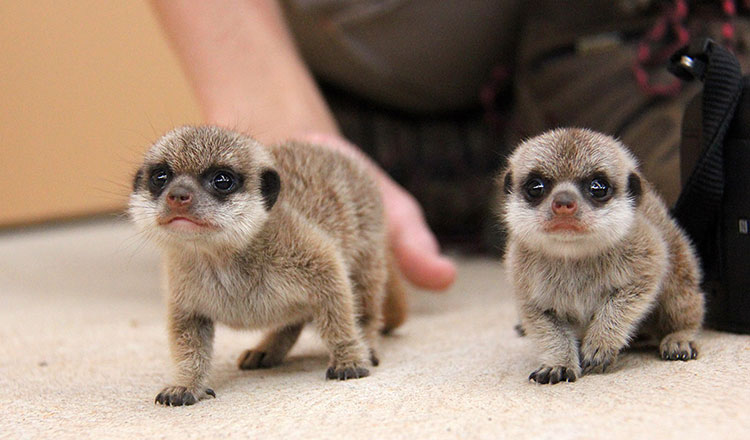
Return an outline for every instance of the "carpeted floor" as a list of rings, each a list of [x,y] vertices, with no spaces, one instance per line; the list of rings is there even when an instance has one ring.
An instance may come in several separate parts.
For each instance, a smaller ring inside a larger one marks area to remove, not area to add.
[[[611,373],[584,377],[575,383],[541,387],[525,380],[537,364],[531,342],[514,334],[516,316],[508,283],[498,262],[460,257],[459,282],[448,292],[440,294],[412,293],[413,313],[407,324],[381,344],[381,363],[368,378],[344,382],[324,381],[327,356],[315,333],[306,331],[283,366],[270,370],[245,372],[235,369],[235,358],[258,339],[259,334],[218,328],[211,384],[218,397],[191,407],[173,408],[155,406],[152,399],[170,380],[171,368],[167,347],[158,253],[141,241],[129,225],[112,220],[4,233],[0,236],[0,438],[220,438],[230,437],[264,438],[440,439],[607,438],[750,439],[750,385],[750,337],[707,331],[701,335],[701,358],[691,362],[662,362],[654,351],[626,352]]]

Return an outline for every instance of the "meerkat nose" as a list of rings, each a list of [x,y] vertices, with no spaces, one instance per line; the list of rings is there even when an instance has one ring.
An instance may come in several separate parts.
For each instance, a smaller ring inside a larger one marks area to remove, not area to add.
[[[559,215],[572,215],[576,213],[577,209],[577,205],[575,195],[568,191],[562,191],[553,196],[552,206],[552,210],[554,214]]]
[[[182,187],[176,187],[172,189],[171,188],[166,197],[168,205],[172,208],[185,208],[192,203],[192,195],[190,191],[186,188]]]

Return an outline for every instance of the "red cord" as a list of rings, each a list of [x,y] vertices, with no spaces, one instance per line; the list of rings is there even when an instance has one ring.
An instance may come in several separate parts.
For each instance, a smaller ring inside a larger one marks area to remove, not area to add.
[[[677,79],[670,83],[662,84],[654,84],[646,67],[665,64],[672,53],[689,42],[690,35],[686,25],[689,11],[687,0],[675,0],[673,6],[665,11],[641,41],[638,46],[636,59],[633,65],[633,72],[638,85],[644,93],[653,96],[673,96],[679,93],[683,84]],[[737,45],[735,18],[737,14],[737,6],[735,0],[721,0],[721,3],[724,19],[721,29],[722,44],[733,52]],[[750,0],[743,0],[744,8],[750,8]],[[666,39],[672,39],[672,43],[666,43]],[[671,35],[667,32],[671,30]]]
[[[637,84],[646,94],[654,96],[675,96],[681,89],[683,84],[677,79],[667,84],[656,84],[652,82],[647,67],[666,63],[673,52],[689,42],[689,34],[686,23],[689,10],[686,0],[675,0],[672,8],[667,9],[641,41],[638,46],[636,59],[633,65],[633,71]],[[664,44],[663,40],[669,38],[674,40],[669,44]],[[670,30],[672,35],[667,35]]]

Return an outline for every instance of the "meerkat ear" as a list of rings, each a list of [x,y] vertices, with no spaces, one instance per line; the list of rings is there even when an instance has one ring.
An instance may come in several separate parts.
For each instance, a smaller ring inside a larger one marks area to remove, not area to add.
[[[267,169],[262,172],[260,188],[261,188],[261,193],[266,210],[270,210],[277,200],[281,188],[281,184],[279,175],[274,169]]]
[[[133,179],[133,191],[136,191],[143,177],[143,169],[139,169],[136,173]]]
[[[512,191],[512,175],[510,170],[508,170],[504,173],[503,180],[503,190],[505,194],[510,194]]]
[[[628,176],[628,181],[627,190],[629,195],[634,201],[636,206],[638,206],[641,200],[642,192],[642,184],[640,176],[637,173],[633,172]]]

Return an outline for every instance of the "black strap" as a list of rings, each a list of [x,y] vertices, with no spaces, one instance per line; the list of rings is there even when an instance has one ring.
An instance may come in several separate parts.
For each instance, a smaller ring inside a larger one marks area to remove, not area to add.
[[[742,91],[742,76],[739,64],[734,55],[726,49],[710,40],[704,40],[702,49],[694,52],[688,46],[680,50],[671,58],[670,70],[683,79],[695,78],[704,81],[702,104],[702,128],[701,143],[702,153],[685,185],[673,210],[673,214],[700,249],[709,240],[713,240],[713,231],[716,225],[724,189],[723,142],[733,116]]]

